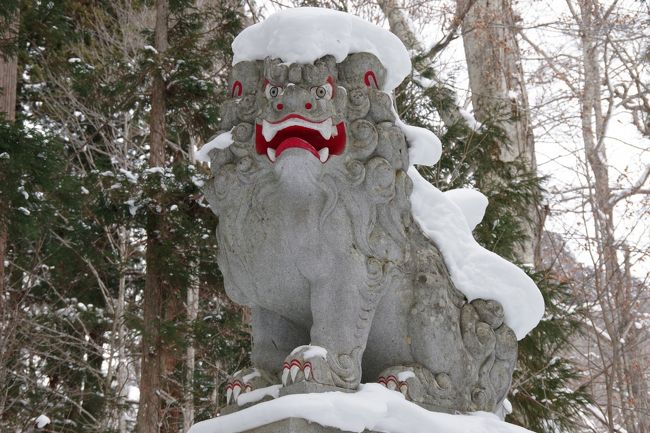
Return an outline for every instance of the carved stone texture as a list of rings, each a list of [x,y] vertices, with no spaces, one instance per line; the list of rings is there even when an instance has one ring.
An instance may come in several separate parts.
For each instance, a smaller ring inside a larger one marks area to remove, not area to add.
[[[316,423],[310,423],[310,422],[300,418],[289,418],[284,420],[279,421],[260,427],[242,432],[243,433],[341,433],[341,430],[336,428],[322,426]],[[375,433],[374,431],[368,430],[364,430],[360,433]]]
[[[304,381],[355,390],[360,382],[379,382],[402,392],[412,401],[437,411],[493,411],[509,388],[517,352],[516,335],[503,322],[503,308],[494,301],[476,300],[469,302],[453,285],[439,250],[422,232],[411,216],[409,197],[412,185],[406,171],[409,165],[407,143],[396,121],[390,96],[380,90],[387,71],[373,54],[356,52],[338,64],[329,55],[311,64],[285,64],[277,59],[236,64],[231,81],[231,99],[223,105],[222,130],[232,130],[234,143],[226,149],[214,149],[210,154],[213,177],[206,185],[205,195],[218,218],[218,261],[230,298],[252,308],[253,349],[252,360],[255,367],[277,382],[281,378],[288,384]],[[293,349],[308,344],[324,348],[326,352],[305,348]]]

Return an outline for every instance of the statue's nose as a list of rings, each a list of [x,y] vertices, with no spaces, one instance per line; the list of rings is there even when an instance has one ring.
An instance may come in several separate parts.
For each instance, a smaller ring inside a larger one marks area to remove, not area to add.
[[[293,85],[289,85],[284,91],[279,101],[276,105],[276,109],[280,111],[291,112],[306,110],[310,110],[313,108],[314,104],[312,100],[312,96],[310,92],[298,86]]]

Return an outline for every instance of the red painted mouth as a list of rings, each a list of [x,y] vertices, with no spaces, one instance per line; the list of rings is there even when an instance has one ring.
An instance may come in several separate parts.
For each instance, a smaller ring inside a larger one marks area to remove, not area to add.
[[[277,122],[265,122],[265,125],[256,124],[256,150],[258,154],[266,154],[272,162],[285,150],[291,148],[300,148],[308,151],[324,163],[332,155],[339,155],[343,153],[346,142],[346,131],[344,121],[334,126],[329,119],[318,122],[293,114]],[[264,127],[276,128],[275,134],[268,142],[264,135]],[[333,134],[329,139],[323,136],[322,130],[327,131],[328,127]],[[286,123],[286,127],[282,127],[282,123]]]

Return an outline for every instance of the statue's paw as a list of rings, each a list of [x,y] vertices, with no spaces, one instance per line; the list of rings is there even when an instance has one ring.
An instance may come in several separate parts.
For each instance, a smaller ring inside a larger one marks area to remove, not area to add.
[[[300,346],[293,350],[285,360],[282,371],[282,383],[284,387],[294,383],[309,381],[325,385],[333,385],[331,370],[327,361],[327,350],[319,346],[306,345],[308,346]]]
[[[226,391],[226,404],[228,405],[236,403],[238,398],[241,394],[247,393],[254,390],[268,387],[274,384],[271,375],[263,370],[255,368],[248,368],[237,372],[230,376],[226,384],[225,393]]]
[[[451,389],[451,378],[445,373],[432,374],[429,370],[417,365],[415,366],[399,366],[391,367],[383,371],[378,378],[378,383],[386,387],[391,390],[399,391],[404,395],[406,399],[419,403],[430,403],[431,394],[442,396],[448,394]]]
[[[408,399],[408,386],[409,388],[408,380],[413,378],[415,375],[410,367],[392,367],[382,372],[378,378],[377,382],[390,390],[399,391]]]

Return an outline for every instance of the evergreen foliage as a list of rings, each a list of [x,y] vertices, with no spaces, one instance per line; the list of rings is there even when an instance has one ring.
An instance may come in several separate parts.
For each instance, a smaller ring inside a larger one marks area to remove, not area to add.
[[[243,310],[226,299],[216,261],[215,218],[198,190],[207,173],[190,163],[193,147],[213,135],[230,65],[230,43],[242,25],[236,4],[197,9],[192,1],[171,2],[170,49],[162,56],[150,48],[153,36],[147,27],[150,5],[137,2],[41,2],[21,1],[20,39],[16,45],[19,58],[19,126],[0,123],[0,195],[11,204],[0,216],[10,222],[9,278],[14,310],[2,323],[2,330],[15,329],[0,356],[0,372],[11,376],[2,385],[0,431],[26,431],[37,416],[46,412],[57,432],[108,432],[133,430],[137,406],[129,395],[138,384],[139,347],[142,319],[140,306],[145,273],[144,248],[147,214],[162,220],[167,232],[158,257],[173,299],[180,310],[171,313],[162,327],[165,343],[177,358],[170,382],[181,399],[168,404],[168,411],[180,411],[185,389],[192,389],[196,420],[214,416],[222,395],[220,388],[227,374],[247,364],[251,338],[242,322]],[[147,167],[150,76],[153,70],[162,70],[167,86],[168,161],[162,169]],[[189,286],[197,287],[200,293],[198,318],[190,323],[185,316],[184,306]],[[197,351],[193,382],[187,382],[184,358],[188,343]]]

